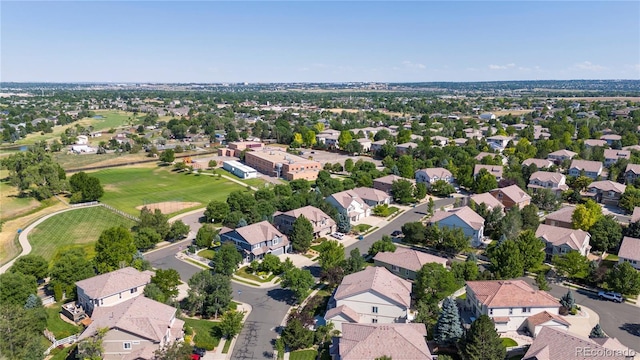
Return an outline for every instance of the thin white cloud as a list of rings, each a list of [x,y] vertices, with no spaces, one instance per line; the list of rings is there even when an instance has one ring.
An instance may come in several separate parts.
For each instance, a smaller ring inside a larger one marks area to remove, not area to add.
[[[514,68],[516,65],[513,63],[508,63],[510,64],[502,65],[491,64],[488,66],[490,70],[505,70],[510,68]]]
[[[577,70],[594,71],[600,71],[607,70],[607,68],[601,65],[596,64],[592,63],[589,61],[583,61],[585,62],[578,63],[573,66],[573,69]]]
[[[406,60],[402,62],[402,64],[405,68],[414,69],[424,69],[427,67],[423,64],[419,63],[414,63],[410,61]]]

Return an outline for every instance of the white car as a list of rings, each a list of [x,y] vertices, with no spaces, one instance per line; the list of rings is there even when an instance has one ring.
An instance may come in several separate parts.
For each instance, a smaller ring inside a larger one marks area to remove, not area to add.
[[[342,240],[344,236],[344,234],[339,232],[333,232],[335,233],[331,234],[332,237]]]

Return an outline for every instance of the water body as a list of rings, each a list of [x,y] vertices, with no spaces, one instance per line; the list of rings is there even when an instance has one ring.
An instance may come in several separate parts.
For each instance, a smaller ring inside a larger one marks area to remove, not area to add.
[[[103,119],[105,118],[101,115],[97,115],[93,116],[93,119]]]

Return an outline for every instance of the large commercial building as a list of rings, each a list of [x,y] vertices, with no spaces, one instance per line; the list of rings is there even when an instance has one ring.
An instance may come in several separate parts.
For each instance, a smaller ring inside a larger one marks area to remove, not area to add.
[[[284,151],[275,149],[264,149],[262,150],[252,151],[245,153],[245,163],[249,166],[256,169],[262,173],[272,176],[281,177],[287,180],[305,179],[311,181],[317,180],[318,172],[323,168],[319,162],[302,158],[298,156],[290,154]]]

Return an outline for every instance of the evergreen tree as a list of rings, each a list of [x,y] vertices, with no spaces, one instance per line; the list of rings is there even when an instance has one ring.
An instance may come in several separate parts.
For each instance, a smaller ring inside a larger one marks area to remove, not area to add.
[[[309,248],[313,239],[313,227],[310,221],[301,214],[294,222],[292,227],[292,231],[290,237],[291,242],[294,250],[298,252],[306,252]]]
[[[601,327],[599,323],[592,328],[592,329],[589,335],[589,338],[605,338],[607,337]]]
[[[337,227],[339,231],[343,233],[347,233],[350,232],[351,228],[350,220],[348,216],[341,214],[339,214],[338,218]]]
[[[40,298],[36,295],[34,294],[30,294],[24,306],[25,309],[32,309],[42,307],[42,302]]]
[[[455,302],[452,298],[449,297],[444,300],[442,310],[435,327],[434,336],[434,340],[440,345],[453,345],[462,337],[463,332],[460,320],[458,308]]]
[[[463,359],[468,360],[485,360],[504,359],[506,356],[506,348],[502,345],[502,341],[496,330],[493,321],[486,315],[482,315],[472,323],[470,328],[466,335],[461,347],[461,354]]]
[[[568,291],[560,300],[561,305],[567,309],[570,310],[574,308],[575,306],[575,300],[573,294],[571,290],[568,290]]]
[[[550,290],[551,288],[548,284],[546,278],[544,274],[540,273],[538,273],[536,279],[536,283],[539,289],[539,290],[546,291]]]

